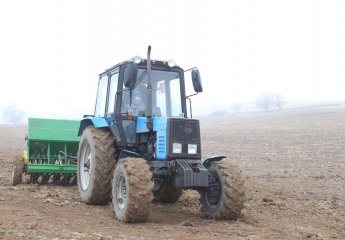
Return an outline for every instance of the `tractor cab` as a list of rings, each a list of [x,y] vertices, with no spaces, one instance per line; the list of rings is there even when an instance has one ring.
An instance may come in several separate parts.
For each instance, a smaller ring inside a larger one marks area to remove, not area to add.
[[[178,66],[171,60],[167,61],[149,60],[138,57],[134,57],[128,61],[123,62],[112,67],[100,74],[96,101],[95,112],[93,116],[87,116],[82,122],[79,134],[81,134],[83,128],[90,124],[100,127],[108,127],[112,133],[117,146],[127,150],[148,156],[151,159],[167,160],[169,157],[165,148],[173,148],[173,146],[167,146],[167,140],[164,141],[164,146],[160,147],[160,152],[154,145],[144,149],[142,144],[147,144],[150,132],[155,134],[154,141],[156,144],[157,134],[161,139],[166,138],[167,124],[173,119],[180,121],[185,118],[187,122],[193,122],[196,127],[193,131],[197,131],[196,135],[198,139],[194,139],[195,147],[196,153],[200,158],[200,141],[199,124],[197,120],[187,120],[187,114],[184,73],[183,69]],[[202,91],[201,82],[198,70],[194,69],[192,72],[193,85],[197,91]],[[179,146],[180,142],[174,145]],[[182,145],[181,150],[182,155]]]
[[[95,116],[98,117],[121,115],[122,116],[144,116],[148,113],[147,104],[147,91],[148,73],[146,64],[147,60],[143,59],[138,63],[127,62],[117,65],[100,74],[95,111]],[[152,61],[151,79],[152,93],[152,115],[159,117],[186,117],[186,104],[184,88],[184,72],[179,66],[169,67],[165,61]],[[132,64],[136,64],[136,68],[131,68]],[[130,76],[128,76],[128,71],[132,71]]]

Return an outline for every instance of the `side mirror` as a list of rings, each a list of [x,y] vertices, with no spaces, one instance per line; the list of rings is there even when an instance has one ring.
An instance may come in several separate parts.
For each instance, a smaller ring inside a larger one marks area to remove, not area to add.
[[[201,80],[200,74],[199,70],[195,69],[196,70],[192,70],[191,75],[192,73],[192,80],[194,91],[198,93],[203,91]]]
[[[125,87],[132,89],[135,85],[136,83],[137,73],[137,65],[135,63],[131,62],[130,62],[126,64],[124,72],[124,82],[123,80]]]

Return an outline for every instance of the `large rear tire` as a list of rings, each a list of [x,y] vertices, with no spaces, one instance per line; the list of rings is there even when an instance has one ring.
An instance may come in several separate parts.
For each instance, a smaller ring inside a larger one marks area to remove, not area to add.
[[[220,162],[212,162],[208,170],[209,172],[209,186],[207,190],[201,191],[201,199],[202,210],[205,216],[205,217],[215,219],[227,219],[234,220],[241,216],[241,211],[244,207],[245,198],[245,194],[244,181],[241,175],[241,173],[237,166],[227,161]]]
[[[22,183],[22,178],[24,170],[24,162],[22,157],[20,156],[15,156],[15,157],[12,163],[12,182],[11,182],[14,187],[16,185]]]
[[[128,223],[131,222],[145,222],[148,218],[151,212],[153,196],[152,189],[153,189],[152,174],[146,161],[146,160],[138,158],[124,158],[119,161],[115,167],[112,185],[112,198],[115,216],[119,221]]]
[[[87,203],[100,205],[108,203],[110,199],[112,173],[116,160],[115,149],[111,133],[105,129],[97,129],[92,126],[88,126],[84,130],[79,143],[77,169],[77,180],[79,193],[82,200]]]

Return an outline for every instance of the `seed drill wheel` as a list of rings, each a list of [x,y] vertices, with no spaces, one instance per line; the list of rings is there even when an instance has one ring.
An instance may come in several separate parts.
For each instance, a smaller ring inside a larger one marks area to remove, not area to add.
[[[50,176],[49,174],[42,174],[41,179],[41,183],[44,184],[48,184]]]
[[[153,187],[152,174],[146,162],[146,160],[138,158],[126,158],[120,160],[116,165],[114,172],[114,175],[112,183],[112,199],[115,215],[118,220],[122,222],[145,222],[148,218],[151,212],[153,196],[152,191]]]
[[[53,177],[53,184],[57,185],[58,183],[59,185],[60,179],[60,174],[54,174]]]
[[[22,183],[22,177],[24,169],[24,162],[22,157],[20,156],[16,156],[13,161],[12,164],[12,184],[13,186],[18,184]]]
[[[241,215],[241,211],[244,207],[245,198],[244,181],[241,175],[240,171],[237,166],[227,161],[220,162],[212,162],[208,170],[209,172],[209,186],[207,190],[201,191],[201,198],[200,198],[203,214],[204,212],[205,217],[215,219],[226,219],[235,220]]]
[[[30,177],[30,183],[36,184],[37,182],[38,184],[39,174],[31,174]]]
[[[174,181],[165,181],[161,183],[156,183],[160,185],[158,186],[154,186],[158,189],[154,189],[153,194],[154,192],[154,199],[155,201],[159,201],[165,203],[174,203],[179,200],[183,192],[184,191],[180,188],[176,187],[176,185]]]
[[[112,136],[110,132],[104,129],[96,129],[92,126],[88,126],[84,130],[80,140],[78,153],[77,172],[77,180],[80,196],[83,201],[89,204],[105,204],[110,201],[112,172],[116,161],[115,154],[115,149]]]

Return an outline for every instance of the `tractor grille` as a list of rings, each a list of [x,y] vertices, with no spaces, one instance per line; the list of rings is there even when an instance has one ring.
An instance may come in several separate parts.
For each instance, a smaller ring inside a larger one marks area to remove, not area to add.
[[[171,131],[172,129],[171,136],[171,140],[174,142],[180,142],[195,143],[200,141],[200,135],[199,122],[198,120],[182,119],[171,119]]]
[[[201,149],[200,138],[200,128],[198,120],[190,119],[173,118],[168,120],[168,137],[169,141],[168,146],[168,154],[170,159],[184,158],[185,159],[201,159],[201,152],[200,147]],[[172,152],[172,143],[182,143],[182,153],[178,154]],[[188,154],[188,144],[197,144],[197,154]]]

